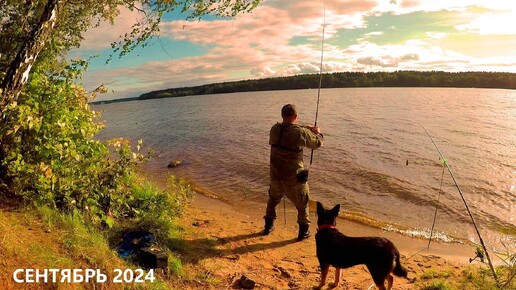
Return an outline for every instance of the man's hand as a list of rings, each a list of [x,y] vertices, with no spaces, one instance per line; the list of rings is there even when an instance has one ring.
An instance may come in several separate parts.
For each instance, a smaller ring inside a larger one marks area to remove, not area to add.
[[[308,129],[317,134],[321,134],[320,128],[316,126],[307,126]]]

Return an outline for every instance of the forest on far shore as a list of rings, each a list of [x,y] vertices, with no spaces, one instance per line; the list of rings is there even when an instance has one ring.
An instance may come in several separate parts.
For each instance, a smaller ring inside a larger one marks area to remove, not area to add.
[[[516,73],[492,72],[459,72],[427,71],[398,71],[394,72],[351,72],[323,73],[321,88],[381,87],[446,87],[469,88],[487,88],[516,89]],[[141,95],[136,99],[148,99],[210,94],[256,91],[307,89],[319,87],[319,74],[305,74],[293,76],[257,79],[217,83],[189,87],[173,88],[149,92]]]

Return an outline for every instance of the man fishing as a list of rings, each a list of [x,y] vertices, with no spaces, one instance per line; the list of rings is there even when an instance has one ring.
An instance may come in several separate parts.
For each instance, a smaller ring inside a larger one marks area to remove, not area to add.
[[[282,107],[281,113],[283,121],[282,123],[277,123],[271,128],[269,143],[271,145],[270,164],[270,180],[269,197],[265,217],[265,225],[263,234],[267,235],[274,230],[274,221],[276,218],[276,207],[280,202],[284,195],[296,206],[298,213],[297,221],[299,226],[298,241],[302,241],[310,236],[309,227],[310,224],[308,203],[309,201],[308,170],[304,169],[303,156],[303,148],[317,149],[322,146],[323,140],[323,136],[318,127],[300,126],[296,124],[298,115],[296,108],[293,104],[288,104]]]

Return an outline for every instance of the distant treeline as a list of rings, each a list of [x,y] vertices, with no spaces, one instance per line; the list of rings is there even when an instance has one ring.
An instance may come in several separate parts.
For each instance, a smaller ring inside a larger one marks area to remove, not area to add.
[[[397,71],[395,72],[352,72],[324,73],[322,79],[322,88],[378,87],[435,87],[488,88],[516,89],[516,73],[488,72],[464,72],[454,73],[438,71]],[[254,91],[283,90],[319,88],[319,74],[306,74],[287,77],[282,77],[248,80],[210,84],[191,87],[173,88],[146,93],[141,95],[138,100],[157,98],[178,97],[184,96]]]

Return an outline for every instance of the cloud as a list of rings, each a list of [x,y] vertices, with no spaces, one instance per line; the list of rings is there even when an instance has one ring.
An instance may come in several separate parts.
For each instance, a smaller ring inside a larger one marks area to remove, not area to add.
[[[328,16],[331,19],[337,19],[333,16],[341,16],[362,15],[374,9],[381,1],[375,0],[342,0],[324,1],[302,0],[275,0],[270,2],[266,5],[285,11],[287,11],[290,18],[303,24],[307,19],[316,20],[321,24],[325,9]],[[328,21],[328,23],[332,23],[332,21]]]
[[[379,36],[384,35],[384,32],[380,31],[373,31],[375,32],[371,32],[363,34],[362,37],[358,38],[357,41],[366,41],[368,39],[372,38],[376,36]]]
[[[326,0],[325,58],[323,64],[323,72],[391,70],[447,70],[451,71],[495,69],[516,70],[506,64],[514,62],[516,41],[514,37],[515,29],[509,24],[515,16],[514,7],[504,8],[502,1],[494,0],[488,2],[468,0],[460,1],[430,1],[400,0],[396,1],[372,0]],[[195,21],[178,20],[164,21],[161,25],[161,37],[170,39],[170,43],[189,43],[185,48],[194,47],[202,48],[198,54],[187,54],[164,61],[151,61],[141,64],[116,68],[103,67],[93,68],[85,77],[85,84],[91,87],[114,81],[111,86],[116,92],[117,98],[152,90],[252,78],[283,76],[319,72],[320,68],[322,29],[324,10],[322,2],[309,0],[271,0],[264,2],[250,14],[243,14],[231,19],[222,19]],[[115,26],[105,26],[101,30],[89,31],[84,49],[100,49],[106,47],[121,34],[126,31],[140,18],[136,12],[125,10]]]
[[[231,20],[205,21],[198,22],[188,21],[173,21],[162,24],[163,35],[167,35],[173,39],[190,41],[201,44],[214,44],[235,45],[236,40],[241,46],[252,42],[269,43],[273,44],[286,43],[295,36],[310,37],[317,39],[321,37],[322,31],[323,17],[326,12],[326,38],[332,38],[340,28],[351,29],[364,26],[363,16],[367,14],[377,5],[377,1],[365,0],[342,0],[326,1],[326,9],[322,2],[307,0],[279,0],[266,2],[250,14],[240,15]]]
[[[396,67],[399,61],[399,59],[388,56],[383,56],[381,57],[365,57],[357,59],[357,63],[363,65],[367,67],[377,67],[375,66],[384,67]]]
[[[419,55],[415,53],[411,54],[404,55],[400,57],[400,61],[408,61],[419,60]]]
[[[418,11],[423,12],[448,11],[464,11],[472,7],[477,7],[480,9],[511,11],[516,11],[516,6],[507,3],[510,1],[504,0],[450,0],[446,1],[400,0],[386,1],[378,0],[377,5],[371,13],[380,13],[393,12],[398,15],[416,12]]]
[[[363,71],[382,71],[405,70],[441,70],[458,71],[473,70],[474,66],[472,64],[473,58],[450,50],[445,50],[438,46],[431,46],[423,42],[419,43],[415,42],[411,44],[395,45],[379,45],[367,42],[364,42],[353,46],[346,51],[351,57],[353,64],[352,70]]]
[[[261,68],[252,69],[251,72],[252,75],[257,77],[259,78],[263,78],[272,77],[276,76],[276,72],[272,69],[269,67],[259,67]]]
[[[297,75],[304,74],[315,74],[319,73],[321,69],[320,62],[308,62],[304,63],[292,64],[277,70],[276,71],[268,67],[264,67],[260,69],[254,70],[252,72],[253,75],[259,78],[268,77],[280,77]],[[337,62],[323,62],[323,73],[340,72],[349,69],[351,66],[345,63]]]
[[[132,11],[125,7],[121,7],[119,16],[118,16],[113,25],[107,21],[102,21],[98,27],[93,27],[83,34],[84,40],[81,44],[81,51],[100,50],[111,47],[111,43],[118,40],[121,35],[131,31],[131,27],[139,21],[143,16],[138,11],[134,10]]]
[[[238,17],[234,20],[223,20],[203,22],[176,21],[163,24],[162,29],[164,33],[176,40],[182,40],[207,46],[215,45],[202,59],[202,61],[214,61],[222,63],[235,60],[239,71],[243,70],[254,76],[270,76],[279,74],[274,68],[289,63],[310,63],[310,60],[319,60],[320,50],[319,45],[303,44],[292,47],[289,42],[296,36],[314,36],[316,31],[318,38],[322,37],[321,30],[322,22],[303,25],[304,21],[291,19],[288,12],[271,6],[264,6],[257,10],[251,15],[243,17]],[[284,68],[281,74],[285,74],[289,71],[303,71],[308,68]]]
[[[303,74],[310,74],[319,73],[320,71],[320,64],[315,62],[311,62],[307,63],[302,63],[298,64],[290,65],[283,69],[277,74],[280,76],[285,76]]]
[[[188,86],[233,80],[237,80],[237,78],[231,78],[228,74],[249,74],[250,69],[258,67],[262,63],[258,57],[249,58],[240,50],[232,49],[228,49],[221,53],[219,49],[214,49],[209,53],[202,56],[174,59],[167,61],[163,61],[149,62],[138,66],[128,67],[123,67],[112,69],[99,69],[89,71],[85,79],[84,84],[87,88],[93,88],[103,83],[115,81],[108,88],[115,90],[115,97],[127,97],[131,88],[127,86],[125,80],[131,80],[130,82],[139,89],[146,88],[147,91],[180,86]]]
[[[408,8],[415,7],[419,6],[421,1],[417,0],[404,0],[399,2],[401,3],[400,6],[402,8]]]
[[[437,39],[441,39],[446,37],[447,35],[446,33],[438,32],[426,32],[426,35],[431,38]]]
[[[501,13],[498,11],[493,11],[489,13],[486,13],[479,17],[474,19],[467,24],[462,25],[458,25],[456,28],[461,31],[464,31],[472,33],[476,33],[484,35],[516,35],[516,26],[509,23],[513,23],[516,16],[516,10]]]
[[[163,35],[167,35],[175,40],[186,41],[206,46],[214,45],[218,48],[211,49],[207,55],[218,54],[225,55],[227,59],[238,59],[241,69],[247,70],[251,76],[261,77],[278,76],[319,72],[319,66],[314,62],[320,59],[320,46],[324,8],[321,3],[313,1],[272,1],[265,5],[258,8],[250,15],[239,16],[235,19],[200,22],[182,21],[175,21],[162,24]],[[328,26],[326,30],[325,38],[329,39],[335,36],[338,30],[345,27],[350,29],[364,25],[362,16],[377,5],[377,1],[364,1],[327,1],[326,12]],[[308,43],[292,47],[289,42],[296,37],[304,37],[308,38]],[[351,67],[347,64],[338,64],[335,61],[333,65],[327,64],[327,71],[333,71]],[[329,59],[342,58],[339,52],[331,52],[333,47],[327,44]]]

